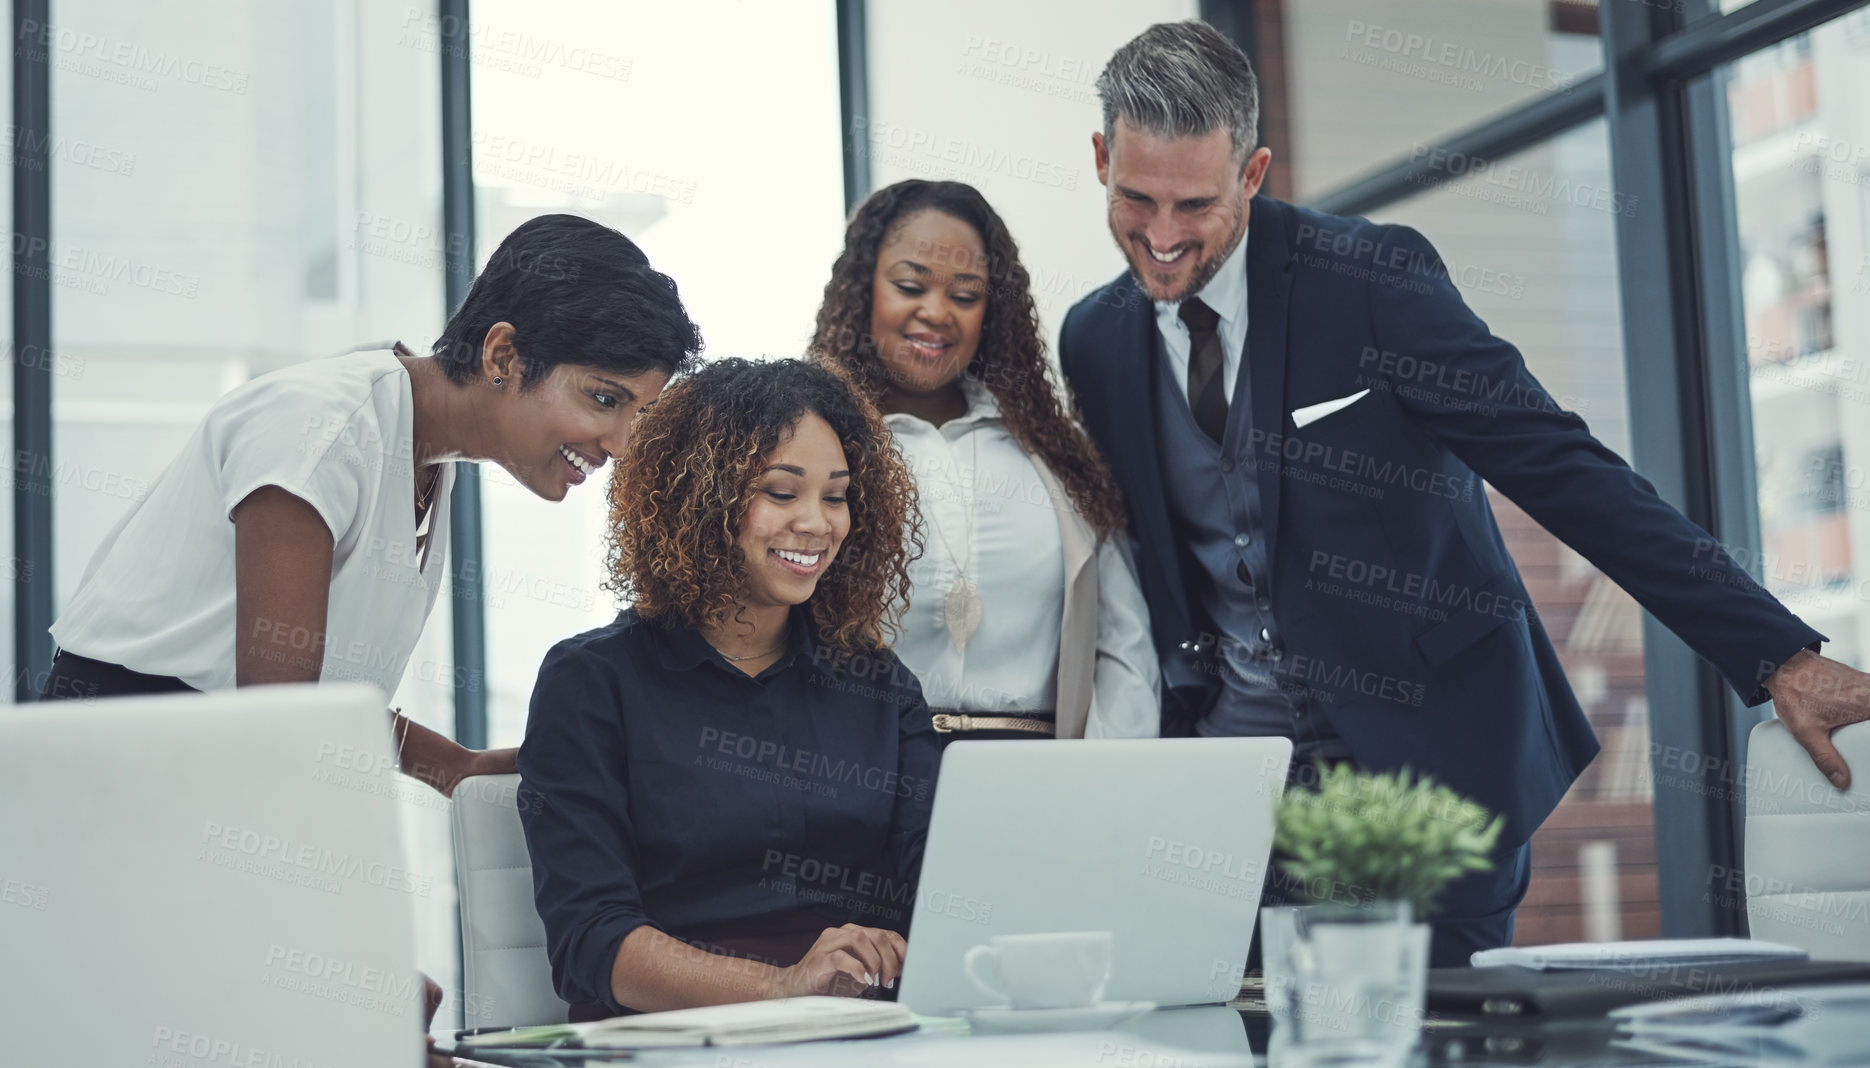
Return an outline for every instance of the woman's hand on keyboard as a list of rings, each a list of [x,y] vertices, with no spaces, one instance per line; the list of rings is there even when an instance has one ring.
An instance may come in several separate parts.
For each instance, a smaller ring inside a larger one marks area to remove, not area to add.
[[[823,994],[854,997],[870,986],[892,986],[900,976],[906,951],[906,940],[894,931],[848,924],[825,930],[797,964],[781,971],[778,996],[783,997]]]

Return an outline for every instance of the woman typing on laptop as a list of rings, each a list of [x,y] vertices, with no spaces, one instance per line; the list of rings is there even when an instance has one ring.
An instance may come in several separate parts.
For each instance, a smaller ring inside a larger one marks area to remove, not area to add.
[[[672,386],[639,421],[611,485],[612,586],[635,601],[613,624],[560,642],[542,664],[520,753],[520,805],[557,992],[587,1016],[889,987],[900,972],[934,787],[938,751],[919,685],[886,648],[889,610],[907,584],[905,533],[914,491],[877,413],[838,374],[796,361],[717,361]]]
[[[624,447],[631,419],[701,347],[671,280],[653,270],[639,248],[617,231],[566,214],[527,221],[501,243],[427,358],[391,343],[273,371],[217,400],[179,455],[103,541],[52,633],[60,648],[44,691],[48,696],[81,697],[214,689],[265,683],[358,679],[393,694],[447,573],[443,562],[455,461],[489,459],[541,498],[558,500]],[[401,767],[447,794],[466,775],[512,770],[513,751],[476,753],[397,715],[393,726]]]

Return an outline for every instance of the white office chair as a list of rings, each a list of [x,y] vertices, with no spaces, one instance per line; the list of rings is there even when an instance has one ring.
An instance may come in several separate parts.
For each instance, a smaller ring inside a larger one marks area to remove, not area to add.
[[[1833,741],[1852,771],[1852,789],[1841,793],[1818,772],[1807,753],[1776,719],[1758,725],[1750,735],[1746,781],[1745,887],[1752,938],[1805,948],[1815,959],[1870,961],[1870,721],[1834,731]],[[1723,880],[1715,892],[1726,892],[1732,880]]]
[[[552,982],[544,926],[535,909],[530,861],[517,809],[518,774],[470,777],[457,785],[452,808],[453,840],[459,897],[462,952],[464,1024],[466,1028],[534,1025],[566,1022],[569,1006],[557,997]]]

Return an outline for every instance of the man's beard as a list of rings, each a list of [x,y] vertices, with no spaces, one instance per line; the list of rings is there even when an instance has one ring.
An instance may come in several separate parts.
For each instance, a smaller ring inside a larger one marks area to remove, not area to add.
[[[1149,253],[1147,240],[1141,232],[1131,234],[1127,240],[1117,240],[1138,286],[1153,300],[1166,303],[1179,302],[1200,293],[1215,276],[1223,264],[1238,246],[1246,231],[1245,211],[1239,211],[1235,218],[1235,228],[1220,251],[1197,261],[1188,283],[1177,292],[1168,296],[1158,295],[1151,290],[1146,267],[1154,262]],[[1188,254],[1197,254],[1201,250],[1195,249]]]

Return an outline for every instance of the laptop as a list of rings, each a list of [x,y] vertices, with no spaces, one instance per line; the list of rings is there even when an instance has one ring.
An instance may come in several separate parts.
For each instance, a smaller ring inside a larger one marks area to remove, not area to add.
[[[389,722],[380,692],[362,685],[252,687],[215,693],[30,704],[0,711],[0,960],[8,1063],[174,1066],[295,1065],[304,1068],[407,1068],[420,1063],[424,1041],[422,985],[415,968],[413,918],[416,907],[441,907],[447,890],[428,874],[408,870],[400,839]]]
[[[922,1015],[949,1015],[998,1003],[972,984],[961,969],[964,953],[997,935],[1071,931],[1112,931],[1115,941],[1106,1001],[1152,1001],[1163,1006],[1226,1003],[1239,992],[1272,844],[1274,807],[1284,788],[1292,743],[1278,738],[1191,738],[1034,743],[1026,740],[954,742],[944,751],[897,999]]]

